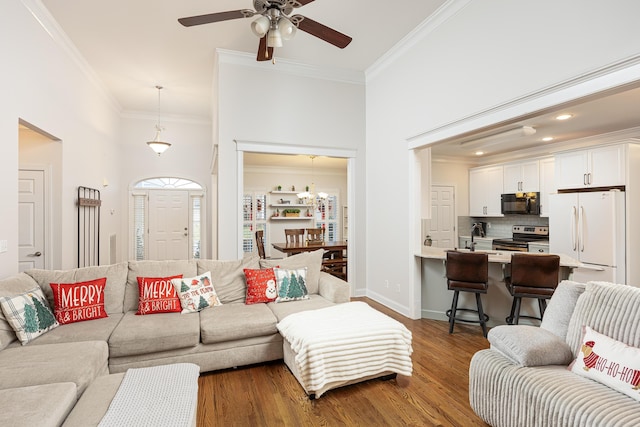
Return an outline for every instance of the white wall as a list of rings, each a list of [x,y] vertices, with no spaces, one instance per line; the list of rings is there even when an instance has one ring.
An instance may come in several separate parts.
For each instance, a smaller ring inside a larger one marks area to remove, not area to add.
[[[76,265],[77,218],[75,202],[78,185],[101,188],[103,176],[112,177],[113,190],[119,187],[118,177],[120,152],[118,139],[119,119],[117,110],[110,98],[102,92],[23,5],[36,2],[13,0],[4,0],[0,17],[0,27],[4,36],[0,38],[0,55],[3,65],[0,70],[2,95],[0,105],[0,197],[0,240],[8,240],[8,252],[0,254],[0,277],[5,277],[18,272],[17,240],[18,236],[17,178],[18,174],[18,122],[20,118],[61,139],[63,164],[61,192],[61,218],[60,231],[63,238],[61,252],[61,268],[70,268]],[[103,235],[118,233],[118,218],[109,218],[103,222]],[[104,207],[115,206],[119,209],[119,198],[109,190],[103,197]],[[108,251],[101,250],[101,257],[108,260]]]
[[[365,121],[365,88],[361,82],[332,80],[308,75],[294,75],[287,71],[287,64],[283,61],[254,65],[256,59],[250,59],[250,65],[239,64],[223,55],[219,57],[217,74],[218,102],[214,109],[218,117],[218,129],[214,136],[219,147],[218,173],[218,256],[222,259],[234,259],[238,256],[240,239],[239,233],[240,209],[238,201],[238,159],[235,141],[252,141],[272,143],[279,145],[310,147],[334,147],[357,150],[355,184],[356,204],[363,207],[365,188],[365,141],[364,137]],[[360,210],[354,221],[358,237],[357,260],[358,275],[364,276],[364,260],[365,248],[364,211]]]
[[[150,149],[146,143],[155,137],[155,128],[157,117],[126,114],[122,120],[122,144],[126,155],[122,158],[120,174],[123,187],[121,197],[122,209],[124,214],[121,232],[122,237],[119,247],[122,255],[119,260],[127,260],[129,247],[127,239],[129,222],[128,209],[130,203],[128,190],[139,181],[148,178],[166,176],[188,179],[199,183],[206,191],[206,202],[207,210],[216,208],[211,196],[210,187],[211,180],[210,157],[212,142],[211,125],[210,121],[175,117],[162,117],[161,124],[165,129],[162,133],[162,139],[172,144],[170,148],[159,156]],[[207,243],[202,256],[209,259],[211,252],[211,239],[207,233]]]
[[[414,287],[420,285],[406,259],[410,257],[415,240],[422,236],[412,234],[411,217],[416,214],[395,209],[391,203],[386,209],[380,209],[375,195],[393,193],[399,204],[410,197],[410,158],[406,155],[408,138],[581,75],[638,54],[640,50],[638,44],[629,41],[640,39],[640,27],[633,22],[640,12],[640,3],[630,0],[616,2],[616,6],[593,0],[517,2],[506,0],[495,0],[490,2],[470,1],[451,1],[449,7],[463,6],[423,37],[397,51],[367,72],[367,240],[384,241],[387,251],[367,251],[367,292],[408,314],[414,304]],[[384,287],[385,278],[401,284],[400,292]],[[379,170],[389,170],[381,175]]]

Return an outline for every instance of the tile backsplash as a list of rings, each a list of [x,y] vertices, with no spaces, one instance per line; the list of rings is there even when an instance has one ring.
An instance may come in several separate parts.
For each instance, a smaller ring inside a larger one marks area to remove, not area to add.
[[[480,217],[458,216],[458,236],[469,236],[472,224],[476,222],[487,222],[487,237],[492,237],[499,238],[512,236],[512,225],[530,225],[549,226],[549,221],[548,217],[541,217],[533,215],[506,215],[503,217]]]

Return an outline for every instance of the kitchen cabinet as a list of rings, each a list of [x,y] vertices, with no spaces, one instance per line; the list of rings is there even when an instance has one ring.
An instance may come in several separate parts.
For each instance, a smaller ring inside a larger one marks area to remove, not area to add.
[[[625,185],[626,168],[625,145],[611,145],[606,146],[557,154],[555,158],[555,175],[557,189],[571,189],[604,187]]]
[[[540,184],[540,217],[549,217],[549,194],[556,193],[557,189],[555,182],[555,159],[552,157],[543,159],[539,160]]]
[[[469,170],[469,198],[470,204],[469,208],[470,216],[477,217],[491,217],[502,216],[501,211],[501,195],[503,191],[503,166],[491,166],[485,167],[473,168]]]
[[[504,189],[504,193],[531,192],[538,192],[540,187],[539,182],[539,161],[535,160],[536,161],[531,161],[505,164],[503,168]]]

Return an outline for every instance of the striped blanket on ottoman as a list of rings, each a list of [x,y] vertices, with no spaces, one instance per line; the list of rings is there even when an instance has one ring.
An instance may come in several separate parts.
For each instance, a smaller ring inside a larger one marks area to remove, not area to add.
[[[284,339],[284,361],[311,398],[318,397],[328,390],[344,385],[393,373],[408,376],[412,374],[412,361],[411,332],[401,323],[361,302],[350,302],[322,309],[300,312],[286,316],[277,326]]]

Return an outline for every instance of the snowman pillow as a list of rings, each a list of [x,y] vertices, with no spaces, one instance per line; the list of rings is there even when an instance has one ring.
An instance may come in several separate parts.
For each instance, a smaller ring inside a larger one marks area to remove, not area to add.
[[[273,268],[268,268],[264,269],[243,269],[246,279],[247,287],[245,304],[251,304],[273,302],[277,296],[276,279]]]

